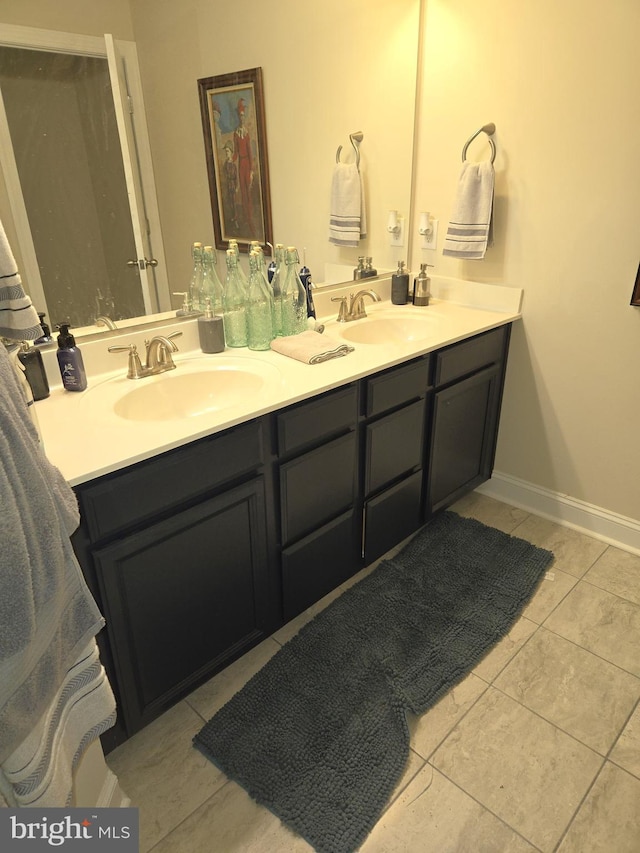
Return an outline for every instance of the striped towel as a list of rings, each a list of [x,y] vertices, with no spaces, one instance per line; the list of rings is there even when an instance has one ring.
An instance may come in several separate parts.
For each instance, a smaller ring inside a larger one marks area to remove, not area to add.
[[[338,162],[335,167],[332,181],[329,238],[329,242],[336,245],[346,247],[357,247],[360,240],[366,237],[366,212],[364,198],[364,189],[359,170],[355,163],[344,163]]]
[[[73,772],[87,747],[101,734],[113,725],[116,717],[115,700],[99,658],[96,642],[94,639],[69,669],[64,680],[46,711],[24,741],[2,764],[0,775],[0,790],[7,803],[15,807],[66,807],[71,803],[73,787]]]
[[[495,176],[493,165],[490,161],[472,163],[465,161],[462,168],[454,208],[445,239],[443,255],[466,259],[483,259],[487,248],[492,243],[492,214]]]
[[[29,297],[25,294],[15,260],[3,226],[0,220],[0,337],[21,341],[26,340],[35,340],[43,334],[38,315]]]
[[[312,330],[307,330],[296,335],[275,338],[271,343],[271,349],[284,355],[309,364],[318,364],[335,358],[342,357],[354,351],[354,347],[346,344],[342,344],[336,340]]]

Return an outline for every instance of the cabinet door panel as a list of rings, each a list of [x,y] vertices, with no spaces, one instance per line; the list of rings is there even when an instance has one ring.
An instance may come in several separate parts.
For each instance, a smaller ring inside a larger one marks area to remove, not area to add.
[[[209,500],[94,553],[104,604],[128,733],[132,734],[188,690],[250,646],[269,628],[269,596],[264,517],[264,493],[261,479]]]
[[[498,391],[499,365],[485,370],[463,381],[435,394],[434,412],[428,494],[430,511],[436,510],[456,499],[459,493],[473,489],[490,476],[491,454],[495,433],[499,396]]]
[[[364,561],[367,566],[418,529],[421,523],[422,472],[419,471],[386,490],[380,495],[366,502],[364,514]]]
[[[355,525],[355,514],[353,510],[331,522],[282,552],[283,604],[285,622],[294,617],[353,575],[360,568],[359,555],[359,537]]]
[[[425,403],[422,399],[367,426],[366,437],[365,495],[368,495],[378,490],[388,483],[417,467],[422,465]]]
[[[321,447],[282,465],[280,469],[282,520],[282,540],[285,545],[299,538],[350,508],[354,504],[356,473],[356,435],[352,432]]]

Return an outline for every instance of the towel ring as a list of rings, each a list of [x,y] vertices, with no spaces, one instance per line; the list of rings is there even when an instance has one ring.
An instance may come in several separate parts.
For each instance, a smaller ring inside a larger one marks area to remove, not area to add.
[[[359,168],[360,156],[359,145],[363,138],[363,132],[359,131],[349,135],[350,140],[355,152],[355,160],[357,168]],[[340,145],[337,150],[336,155],[336,163],[340,163],[340,155],[342,150],[342,146]]]
[[[483,132],[487,134],[490,147],[491,147],[491,159],[490,161],[493,165],[496,155],[496,147],[491,135],[495,132],[496,127],[494,123],[487,123],[479,129],[468,139],[463,148],[462,153],[462,161],[464,162],[466,158],[466,153],[470,144],[479,134]]]

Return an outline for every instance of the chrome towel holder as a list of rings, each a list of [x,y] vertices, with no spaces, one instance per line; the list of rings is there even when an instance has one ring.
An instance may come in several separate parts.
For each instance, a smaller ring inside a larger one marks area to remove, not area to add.
[[[364,135],[362,131],[358,131],[349,135],[350,140],[355,152],[355,158],[356,165],[359,169],[360,157],[359,145],[362,140]],[[340,145],[337,150],[336,155],[336,163],[340,163],[340,155],[343,147]]]
[[[490,147],[491,147],[491,163],[495,162],[496,151],[496,147],[492,137],[496,129],[495,124],[491,122],[484,125],[473,134],[469,138],[465,144],[462,151],[462,161],[464,162],[466,158],[466,153],[470,144],[479,134],[483,132],[487,134]]]

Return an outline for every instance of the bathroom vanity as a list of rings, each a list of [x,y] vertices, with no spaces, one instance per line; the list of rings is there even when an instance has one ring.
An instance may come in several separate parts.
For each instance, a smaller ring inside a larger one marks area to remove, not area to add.
[[[142,458],[116,463],[74,476],[82,522],[72,541],[82,569],[108,623],[99,636],[101,655],[118,700],[118,725],[102,739],[107,750],[136,732],[181,698],[414,531],[430,517],[491,476],[511,326],[518,313],[477,311],[476,332],[458,334],[455,342],[397,348],[359,346],[349,357],[310,367],[269,352],[264,357],[290,373],[270,405],[261,400],[255,413],[225,424],[224,419],[173,446],[149,449]],[[46,405],[38,409],[47,449],[55,442]],[[53,406],[81,406],[68,395]],[[65,469],[54,451],[51,460]]]

